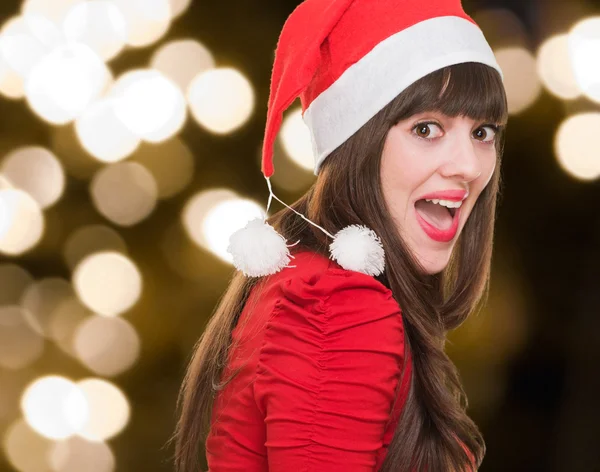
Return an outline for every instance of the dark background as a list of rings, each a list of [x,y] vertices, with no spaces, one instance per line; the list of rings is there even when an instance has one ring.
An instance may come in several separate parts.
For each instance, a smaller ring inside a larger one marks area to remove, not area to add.
[[[600,106],[581,99],[568,104],[544,91],[534,105],[509,120],[503,167],[503,192],[498,218],[490,300],[483,312],[452,333],[448,351],[460,370],[470,401],[470,415],[482,430],[488,451],[481,470],[485,472],[506,471],[600,471],[600,368],[600,182],[582,182],[561,171],[554,158],[553,141],[557,127],[567,114],[580,110],[598,110]],[[197,169],[191,186],[174,198],[160,202],[151,217],[130,228],[117,228],[144,275],[144,294],[136,306],[124,315],[137,329],[143,345],[140,358],[135,367],[112,380],[126,393],[133,409],[128,428],[109,442],[116,458],[117,470],[155,472],[172,470],[170,459],[171,450],[163,447],[175,425],[175,400],[189,356],[233,270],[211,254],[197,248],[194,263],[202,264],[202,273],[190,280],[173,271],[158,249],[163,244],[165,231],[177,221],[184,203],[200,189],[217,186],[233,188],[237,192],[265,204],[268,194],[256,157],[264,128],[273,53],[281,26],[299,1],[195,0],[185,14],[177,19],[161,42],[190,36],[199,40],[213,52],[219,66],[232,66],[244,72],[255,88],[257,106],[249,122],[233,134],[219,136],[203,131],[190,119],[180,135],[195,155]],[[46,212],[47,228],[43,245],[18,258],[0,257],[0,262],[17,262],[36,278],[58,276],[70,279],[71,273],[58,251],[66,236],[81,225],[99,223],[112,226],[95,210],[89,198],[89,182],[69,176],[64,199]],[[568,28],[577,18],[547,13],[573,0],[464,0],[465,10],[471,14],[486,8],[500,7],[512,10],[525,25],[527,46],[533,52],[548,35]],[[52,147],[52,127],[37,118],[21,101],[0,100],[0,141],[3,147],[34,144]],[[27,370],[30,379],[56,372],[77,379],[91,374],[82,366],[48,344],[45,356]],[[131,68],[145,66],[157,45],[138,50],[127,50],[110,63],[116,74]],[[0,1],[0,21],[18,12],[19,2],[13,0]],[[584,16],[600,14],[600,2],[574,2]],[[14,413],[0,419],[0,437],[19,412],[15,402]],[[290,204],[303,193],[278,189],[278,196]],[[0,470],[13,470],[0,453]],[[598,147],[596,135],[589,138]]]

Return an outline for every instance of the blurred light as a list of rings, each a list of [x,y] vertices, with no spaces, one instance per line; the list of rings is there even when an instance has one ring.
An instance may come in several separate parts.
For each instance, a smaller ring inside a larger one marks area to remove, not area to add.
[[[195,168],[195,164],[194,157],[190,150],[180,138],[176,137],[162,143],[156,144],[143,144],[134,154],[131,159],[139,162],[152,173],[157,184],[158,190],[158,198],[163,199],[170,198],[176,195],[187,187],[191,182],[194,176]]]
[[[220,203],[209,212],[204,219],[203,228],[208,245],[210,251],[223,260],[232,263],[234,258],[227,252],[230,236],[236,231],[242,228],[253,218],[264,218],[264,210],[255,202],[251,200],[238,198],[234,200],[227,200]]]
[[[28,103],[34,112],[47,121],[54,124],[65,124],[77,117],[102,93],[111,79],[111,73],[99,56],[89,47],[80,43],[70,43],[55,49],[35,65],[25,85],[26,95]]]
[[[4,176],[0,173],[0,190],[11,188],[15,188],[14,187],[10,181]]]
[[[139,299],[142,289],[142,278],[138,269],[132,261],[124,255],[116,252],[107,251],[94,254],[87,257],[78,265],[73,275],[73,285],[79,297],[85,305],[95,312],[105,316],[117,316],[129,310]]]
[[[504,75],[504,83],[507,95],[508,106],[510,114],[517,114],[523,111],[529,107],[536,101],[540,94],[542,89],[539,77],[537,73],[537,67],[536,60],[530,52],[523,48],[506,48],[495,51],[495,55]]]
[[[17,470],[21,472],[51,472],[48,462],[48,456],[55,442],[37,434],[22,418],[18,418],[8,429],[3,443],[3,447],[7,458],[11,465]]]
[[[210,69],[198,75],[192,81],[188,90],[188,99],[192,115],[198,123],[209,131],[220,134],[225,134],[233,131],[242,126],[250,117],[254,107],[254,91],[249,81],[237,70],[230,68]]]
[[[17,149],[6,156],[0,164],[0,170],[10,181],[16,187],[25,191],[35,199],[42,209],[50,207],[56,203],[65,191],[65,175],[61,163],[53,153],[43,147],[31,146]]]
[[[61,33],[57,26],[45,17],[36,14],[32,15],[13,17],[2,27],[0,42],[0,52],[8,65],[22,78],[28,77],[35,65],[49,52],[63,42]]]
[[[21,10],[21,14],[38,14],[47,18],[54,22],[55,24],[60,25],[62,22],[66,14],[72,6],[83,1],[84,0],[25,0],[22,5]]]
[[[182,91],[186,93],[192,80],[199,74],[215,67],[215,61],[210,51],[198,41],[190,39],[182,39],[168,42],[161,46],[153,55],[151,61],[151,67],[160,71],[179,85]]]
[[[155,208],[157,200],[157,185],[151,173],[139,163],[133,162],[122,162],[108,165],[99,171],[94,177],[91,183],[91,192],[94,205],[101,214],[111,221],[122,226],[132,226],[147,218]]]
[[[66,242],[63,250],[63,254],[66,262],[70,269],[74,270],[81,260],[93,253],[110,250],[123,253],[127,253],[127,246],[124,240],[118,232],[107,226],[98,224],[85,226],[78,229],[69,235]]]
[[[276,171],[270,180],[274,187],[281,188],[288,192],[304,192],[313,184],[316,178],[311,167],[310,170],[301,166],[291,159],[283,149],[281,134],[275,142],[273,150],[273,159]],[[256,157],[256,166],[260,168],[262,161],[262,144],[257,148]]]
[[[99,379],[89,378],[76,383],[85,395],[89,406],[90,414],[87,421],[82,430],[77,434],[91,441],[105,441],[119,434],[125,427],[129,421],[130,413],[130,408],[129,403],[123,392],[113,384],[107,381]]]
[[[554,36],[547,39],[541,46],[538,51],[537,65],[538,73],[544,86],[553,94],[563,99],[575,99],[582,93],[575,79],[568,44],[568,36],[564,34]]]
[[[569,45],[575,76],[579,86],[585,95],[593,101],[600,103],[600,17],[591,17],[583,20],[574,25],[568,35]]]
[[[149,45],[159,40],[168,30],[170,26],[172,18],[172,14],[169,0],[112,0],[121,10],[125,18],[128,29],[128,44],[135,47],[141,47]]]
[[[93,156],[103,162],[116,162],[124,159],[136,150],[142,140],[138,137],[117,118],[114,107],[114,99],[108,98],[102,98],[94,103],[83,112],[75,122],[75,129],[81,145]]]
[[[23,78],[9,66],[5,59],[4,59],[0,53],[0,93],[5,97],[13,100],[23,98],[25,94]],[[0,43],[2,42],[2,38],[0,36]]]
[[[182,14],[188,9],[190,5],[192,0],[170,0],[170,2],[172,13],[172,17],[174,18],[181,15]]]
[[[30,326],[39,334],[45,336],[49,335],[49,326],[55,311],[63,301],[69,299],[75,295],[72,286],[67,280],[57,277],[50,277],[38,281],[29,286],[24,293],[21,301],[21,305],[25,311],[26,319]]]
[[[140,138],[150,142],[161,142],[175,135],[184,125],[187,115],[186,102],[182,92],[175,83],[158,71],[150,69],[128,71],[116,81],[111,92],[111,97],[114,97],[114,106],[115,114],[127,128]]]
[[[204,249],[209,250],[209,244],[206,238],[204,228],[204,220],[213,208],[222,202],[229,200],[234,200],[238,198],[237,194],[233,190],[222,188],[201,191],[188,200],[182,211],[182,223],[185,230],[190,239],[196,244]]]
[[[124,47],[127,39],[127,25],[123,14],[119,8],[110,1],[106,0],[88,0],[87,2],[74,5],[67,14],[63,22],[63,31],[67,39],[71,41],[78,41],[86,44],[91,48],[102,58],[106,61],[111,59],[118,55]]]
[[[523,22],[512,10],[505,8],[489,8],[479,10],[474,13],[473,18],[483,32],[484,30],[487,42],[491,45],[494,50],[506,47],[525,47],[529,42],[527,30]]]
[[[297,109],[287,114],[283,122],[280,136],[284,150],[291,159],[297,164],[303,168],[309,170],[314,168],[314,158],[309,128],[304,122],[302,118],[302,109]]]
[[[0,291],[0,306],[19,304],[22,297],[27,287],[33,282],[33,276],[23,268],[15,264],[0,264],[0,287],[3,287]]]
[[[27,193],[18,189],[5,189],[0,191],[0,253],[16,256],[24,253],[32,248],[38,243],[42,236],[44,229],[44,216],[42,211],[37,202]]]
[[[77,357],[85,366],[96,374],[106,377],[116,376],[131,368],[139,358],[140,350],[140,339],[134,327],[128,322],[121,318],[109,318],[101,316],[90,316],[81,322],[74,333],[73,346]]]
[[[45,376],[37,379],[27,387],[21,399],[21,409],[28,424],[38,433],[51,439],[63,439],[73,435],[85,425],[88,419],[89,413],[87,400],[81,389],[74,383],[66,378],[58,376]]]
[[[578,179],[585,180],[593,180],[600,177],[600,149],[594,139],[600,129],[600,113],[592,112],[575,115],[568,118],[560,125],[555,138],[555,148],[556,156],[561,167],[568,173]]]
[[[63,301],[54,311],[48,325],[48,335],[62,351],[73,357],[76,357],[74,343],[76,330],[81,323],[94,314],[87,309],[77,297],[72,297]]]
[[[57,442],[53,445],[48,455],[49,464],[54,472],[114,472],[116,465],[114,455],[109,445],[103,442],[91,442],[76,436],[74,436],[65,440]]]
[[[17,370],[27,366],[39,358],[43,351],[44,347],[44,341],[36,332],[32,330],[25,320],[23,310],[18,306],[12,306],[0,307],[0,366],[9,369]]]

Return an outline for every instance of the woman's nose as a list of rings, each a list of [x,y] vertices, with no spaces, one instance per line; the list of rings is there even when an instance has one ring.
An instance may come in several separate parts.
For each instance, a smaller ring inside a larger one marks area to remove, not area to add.
[[[448,158],[440,168],[441,175],[447,178],[456,178],[462,181],[467,182],[474,180],[481,174],[481,159],[472,138],[461,138],[452,143],[451,149],[448,154]]]

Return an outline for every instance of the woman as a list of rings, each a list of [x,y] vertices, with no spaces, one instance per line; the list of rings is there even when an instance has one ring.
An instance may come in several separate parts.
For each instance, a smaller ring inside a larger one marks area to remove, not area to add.
[[[267,179],[272,174],[271,149],[282,111],[300,94],[316,157],[314,185],[299,200],[266,220],[289,244],[293,266],[273,265],[264,276],[248,276],[253,261],[235,263],[245,273],[237,272],[198,345],[180,394],[181,415],[175,436],[177,472],[195,472],[204,434],[209,471],[465,471],[479,468],[486,451],[479,429],[466,414],[467,401],[457,370],[443,350],[447,332],[461,325],[487,294],[507,106],[501,73],[486,42],[457,0],[433,0],[425,7],[415,0],[307,0],[296,9],[285,24],[275,58],[262,169]],[[385,252],[385,264],[379,267],[378,246],[366,244],[369,264],[350,258],[365,249],[361,244],[334,250],[331,240],[353,224],[369,229]]]

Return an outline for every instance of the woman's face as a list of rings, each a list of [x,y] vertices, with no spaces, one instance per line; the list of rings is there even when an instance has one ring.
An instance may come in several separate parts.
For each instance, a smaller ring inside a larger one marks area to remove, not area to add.
[[[451,118],[439,112],[424,112],[401,121],[391,128],[386,138],[381,163],[381,177],[384,196],[400,234],[427,273],[434,274],[442,271],[448,263],[454,246],[480,194],[490,180],[496,164],[496,124],[477,122],[462,116]],[[443,192],[437,199],[447,200],[450,206],[457,206],[461,201],[461,207],[449,210],[438,203],[423,201],[424,197],[436,192]]]

